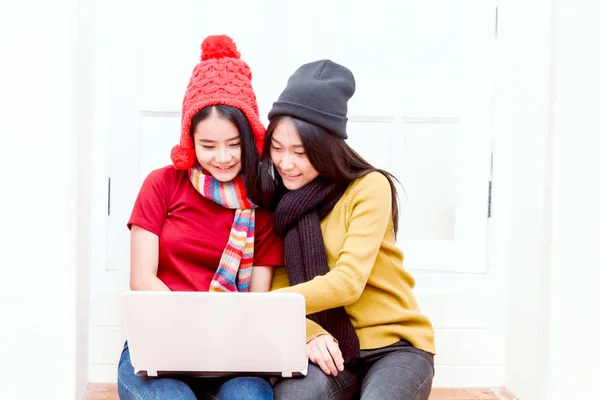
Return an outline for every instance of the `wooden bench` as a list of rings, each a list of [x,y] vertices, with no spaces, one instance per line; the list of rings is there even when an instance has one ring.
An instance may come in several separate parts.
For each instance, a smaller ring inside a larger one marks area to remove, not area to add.
[[[431,395],[430,400],[518,400],[505,389],[480,388],[434,388]],[[101,384],[89,383],[84,400],[119,400],[116,384]]]

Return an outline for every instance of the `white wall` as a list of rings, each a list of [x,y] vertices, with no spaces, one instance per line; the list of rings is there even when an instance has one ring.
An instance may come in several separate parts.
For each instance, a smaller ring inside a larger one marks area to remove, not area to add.
[[[594,18],[600,10],[597,2],[590,0],[509,0],[501,1],[499,38],[502,53],[510,55],[501,76],[497,129],[502,136],[499,151],[505,167],[506,190],[501,192],[506,206],[505,241],[510,270],[508,279],[509,307],[507,370],[507,387],[522,400],[586,399],[598,397],[592,385],[600,372],[597,362],[600,356],[599,331],[597,312],[600,302],[597,286],[600,276],[598,269],[598,250],[600,246],[600,192],[595,186],[600,166],[596,153],[600,146],[598,117],[600,84],[600,48],[597,42],[600,30]]]
[[[493,224],[500,226],[496,239],[502,243],[494,257],[495,262],[505,263],[508,267],[506,292],[508,300],[508,319],[506,384],[520,399],[536,399],[545,349],[541,335],[545,322],[544,312],[547,283],[545,276],[548,264],[549,220],[548,196],[549,192],[548,126],[550,51],[550,0],[510,0],[500,2],[498,36],[498,76],[494,126],[496,150],[494,197],[495,204],[499,209]]]
[[[78,105],[77,118],[78,149],[77,172],[77,193],[78,209],[77,232],[77,288],[76,311],[77,330],[76,343],[76,364],[77,368],[76,383],[76,391],[78,399],[83,397],[89,376],[89,338],[91,269],[92,265],[91,261],[92,231],[91,227],[92,215],[92,206],[93,146],[92,142],[94,93],[95,89],[93,82],[94,72],[94,0],[79,0],[78,40],[77,44],[78,82],[77,101]]]
[[[78,6],[76,0],[33,0],[2,2],[0,8],[0,171],[2,185],[0,231],[0,335],[0,377],[0,399],[72,399],[76,394],[76,313],[77,243],[77,54]]]
[[[550,248],[547,367],[543,398],[549,400],[568,399],[589,399],[598,397],[597,383],[600,372],[598,361],[600,357],[600,291],[598,287],[600,280],[600,160],[598,156],[600,148],[600,27],[597,18],[600,13],[600,5],[595,0],[552,0],[553,18],[551,96],[551,141],[553,157],[551,166],[553,175],[551,204],[552,216],[552,240]]]

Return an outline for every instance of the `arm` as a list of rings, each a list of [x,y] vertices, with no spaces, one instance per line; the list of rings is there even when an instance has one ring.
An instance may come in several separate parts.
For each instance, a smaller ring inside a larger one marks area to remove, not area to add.
[[[278,292],[282,291],[279,289],[288,288],[289,286],[289,282],[286,269],[282,267],[280,267],[275,270],[273,277],[271,288],[272,291]],[[316,338],[322,335],[327,335],[332,336],[318,324],[310,319],[306,318],[306,341],[307,343]]]
[[[338,371],[343,371],[344,367],[344,360],[336,340],[329,333],[313,320],[306,318],[306,328],[307,356],[313,364],[317,365],[322,369],[325,374],[330,375],[337,376]],[[289,282],[285,268],[277,268],[274,275],[271,290],[276,290],[280,288],[284,288],[289,286]]]
[[[175,170],[171,168],[163,168],[152,171],[144,180],[137,197],[129,220],[127,224],[131,231],[130,248],[130,290],[159,291],[169,291],[168,287],[157,277],[159,253],[159,236],[167,214],[167,206],[169,194],[172,190],[171,185],[175,178]]]
[[[252,267],[252,272],[250,284],[250,292],[266,292],[270,291],[273,275],[274,267],[256,266]]]
[[[131,290],[144,291],[171,291],[157,276],[159,245],[159,240],[158,236],[136,225],[131,225],[131,237],[130,276],[130,286]]]
[[[327,331],[314,321],[306,317],[306,342],[308,343],[314,339],[320,336],[326,335],[332,337],[337,344],[337,340],[330,335],[328,331]]]
[[[363,179],[352,191],[349,195],[351,209],[348,224],[348,229],[341,249],[338,254],[338,258],[330,272],[306,282],[290,287],[279,289],[278,292],[290,292],[302,294],[305,298],[307,314],[310,314],[354,303],[361,295],[370,275],[382,241],[390,222],[391,208],[391,188],[386,178],[378,173],[372,173]]]

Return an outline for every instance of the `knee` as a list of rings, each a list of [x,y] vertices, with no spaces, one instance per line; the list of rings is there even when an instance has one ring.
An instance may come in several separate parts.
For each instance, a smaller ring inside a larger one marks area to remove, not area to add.
[[[195,400],[196,398],[191,388],[184,382],[176,379],[168,378],[154,378],[135,375],[130,359],[129,351],[126,343],[118,365],[117,388],[120,400],[167,400],[171,399],[190,400]]]
[[[399,351],[389,355],[372,365],[363,379],[362,384],[361,399],[367,400],[387,398],[391,397],[404,399],[425,400],[429,398],[434,372],[433,362],[431,357],[429,357],[422,352],[410,351]]]
[[[184,400],[195,400],[196,397],[191,388],[183,382],[175,379],[163,378],[155,378],[137,377],[133,379],[122,379],[119,376],[118,383],[118,391],[120,400],[169,400],[173,399]]]
[[[218,391],[218,398],[221,400],[234,400],[238,399],[261,400],[273,400],[273,391],[269,382],[263,378],[255,377],[238,377],[227,380]]]
[[[308,374],[302,378],[287,378],[279,380],[274,387],[274,398],[284,400],[298,398],[312,399],[319,398],[328,398],[331,391],[329,379],[331,379],[318,368],[311,368],[313,365],[309,365]]]
[[[117,388],[120,400],[168,400],[172,399],[187,400],[195,400],[196,398],[191,388],[184,382],[176,379],[166,378],[154,378],[135,375],[133,368],[130,363],[124,362],[119,365],[118,371]]]

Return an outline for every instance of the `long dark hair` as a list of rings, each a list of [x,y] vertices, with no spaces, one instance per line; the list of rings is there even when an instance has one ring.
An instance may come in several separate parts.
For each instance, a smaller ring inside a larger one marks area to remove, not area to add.
[[[248,197],[255,203],[260,202],[260,197],[258,187],[258,177],[259,153],[254,135],[248,120],[243,112],[237,108],[226,105],[214,105],[203,108],[195,114],[191,122],[190,131],[192,142],[194,142],[193,134],[198,123],[206,119],[213,114],[213,110],[219,116],[233,123],[240,135],[241,153],[241,171],[245,184]]]
[[[310,163],[321,176],[343,184],[349,184],[373,171],[383,174],[390,183],[392,198],[392,212],[394,235],[398,232],[398,196],[394,181],[399,182],[391,173],[374,167],[349,146],[345,140],[334,135],[321,127],[297,118],[286,116],[277,116],[272,119],[267,129],[264,144],[262,160],[259,170],[259,181],[262,193],[262,205],[273,211],[281,198],[287,191],[276,169],[273,165],[270,153],[273,132],[285,118],[289,118],[293,123],[299,135]]]

